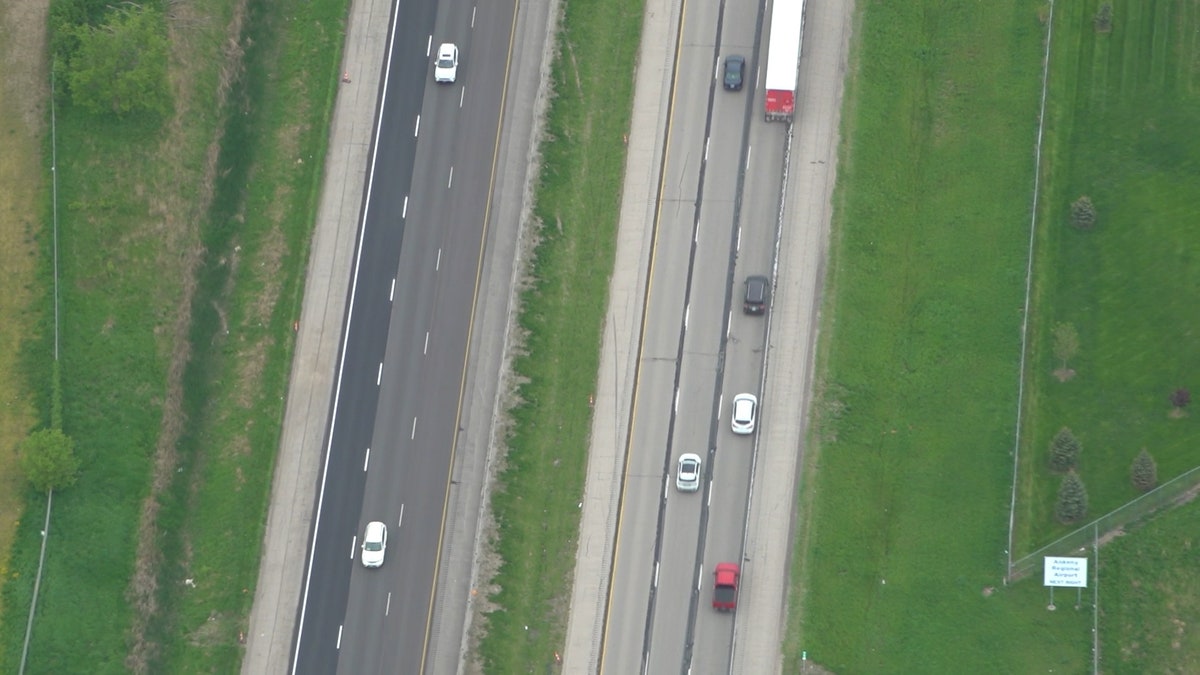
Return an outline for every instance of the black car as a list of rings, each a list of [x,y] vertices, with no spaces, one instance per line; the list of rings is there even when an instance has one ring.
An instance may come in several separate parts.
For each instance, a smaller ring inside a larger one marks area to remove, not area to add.
[[[745,66],[745,57],[738,55],[731,55],[725,58],[724,73],[724,89],[732,91],[741,90],[743,85]]]
[[[769,280],[766,276],[755,275],[747,278],[745,282],[745,290],[743,310],[745,314],[758,315],[764,314],[769,300]]]

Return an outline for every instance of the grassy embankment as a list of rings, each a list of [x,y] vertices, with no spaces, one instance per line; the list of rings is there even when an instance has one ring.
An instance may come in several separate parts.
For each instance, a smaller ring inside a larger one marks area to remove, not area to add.
[[[567,3],[553,69],[554,98],[549,108],[536,215],[543,225],[531,270],[533,285],[522,297],[521,325],[527,332],[524,355],[513,366],[528,382],[520,387],[521,404],[513,411],[515,426],[493,504],[498,527],[497,550],[503,562],[493,582],[501,590],[490,599],[501,608],[489,615],[479,655],[486,672],[511,673],[554,668],[554,653],[562,651],[579,518],[591,416],[588,396],[594,393],[602,322],[615,245],[615,234],[626,151],[622,141],[630,120],[634,58],[641,28],[642,2],[635,0],[620,2]]]
[[[990,3],[861,3],[847,89],[828,296],[825,300],[814,433],[807,451],[787,642],[788,673],[798,671],[801,653],[838,673],[938,672],[1079,672],[1089,660],[1091,613],[1066,607],[1047,613],[1047,596],[1040,586],[999,587],[1004,570],[1033,163],[1044,31],[1036,3],[1012,0]]]
[[[100,119],[66,107],[58,124],[64,428],[75,440],[84,464],[78,485],[57,495],[28,672],[236,672],[241,654],[239,639],[253,595],[263,523],[301,288],[341,44],[345,0],[271,3],[209,0],[173,6],[171,42],[175,113],[165,121]],[[5,601],[8,607],[29,607],[45,497],[31,494],[29,512],[19,528]],[[5,622],[3,671],[15,672],[24,622]],[[155,449],[170,436],[167,479],[153,484]],[[159,507],[151,532],[138,532],[152,489]],[[134,589],[137,564],[149,565],[152,584]],[[138,537],[148,537],[155,555],[137,561]],[[33,376],[48,381],[45,359],[30,358]],[[170,372],[181,351],[192,356],[184,369]],[[42,282],[49,284],[49,257],[42,267]]]

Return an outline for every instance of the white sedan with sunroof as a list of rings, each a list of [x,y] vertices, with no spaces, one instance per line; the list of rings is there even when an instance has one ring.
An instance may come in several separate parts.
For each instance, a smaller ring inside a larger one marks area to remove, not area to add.
[[[731,428],[734,434],[745,435],[751,434],[755,431],[758,400],[755,395],[748,393],[741,393],[733,398]]]

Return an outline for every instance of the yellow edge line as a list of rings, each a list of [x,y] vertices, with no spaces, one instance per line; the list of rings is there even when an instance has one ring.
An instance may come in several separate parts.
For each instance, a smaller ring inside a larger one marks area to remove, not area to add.
[[[624,520],[625,494],[629,476],[630,464],[640,389],[643,350],[647,328],[647,320],[653,283],[662,206],[661,196],[664,192],[675,106],[682,41],[677,38],[669,109],[672,115],[668,117],[663,149],[663,160],[654,219],[652,242],[645,298],[641,320],[641,334],[639,338],[629,432],[625,448],[624,467],[619,500],[620,506],[614,538],[612,569],[604,613],[603,639],[598,660],[598,669],[601,674],[604,670],[604,658],[610,634],[611,610],[618,562],[621,530]],[[680,27],[676,35],[681,35],[686,19],[687,0],[681,3]]]
[[[437,550],[429,600],[419,673],[424,673],[428,654],[429,640],[440,562],[451,483],[458,439],[468,362],[473,335],[475,318],[492,202],[494,197],[496,168],[504,120],[510,69],[520,0],[515,0],[505,71],[499,117],[497,126],[489,184],[488,198],[486,203],[470,317],[455,419],[455,426],[447,475]]]

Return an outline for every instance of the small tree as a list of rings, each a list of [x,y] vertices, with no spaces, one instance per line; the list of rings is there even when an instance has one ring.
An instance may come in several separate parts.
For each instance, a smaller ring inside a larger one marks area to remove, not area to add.
[[[33,487],[40,491],[67,488],[75,483],[80,466],[78,458],[75,456],[73,440],[58,429],[42,429],[31,434],[21,445],[20,460],[22,470]]]
[[[1111,2],[1103,2],[1100,6],[1094,18],[1094,26],[1096,31],[1104,33],[1110,32],[1112,28],[1113,8]]]
[[[1171,404],[1176,408],[1182,409],[1190,403],[1190,393],[1188,389],[1184,388],[1179,388],[1172,392],[1170,398]]]
[[[1081,444],[1068,427],[1063,427],[1053,438],[1050,448],[1050,466],[1057,471],[1067,471],[1076,468],[1081,451]]]
[[[1070,378],[1073,373],[1068,366],[1068,361],[1077,355],[1080,346],[1078,333],[1075,327],[1070,323],[1059,322],[1052,329],[1054,357],[1061,362],[1061,368],[1055,371],[1060,380],[1064,381]]]
[[[1089,230],[1093,228],[1097,219],[1097,212],[1092,202],[1089,197],[1085,195],[1076,200],[1071,206],[1071,224],[1078,229],[1083,230]]]
[[[1086,489],[1081,479],[1075,472],[1071,471],[1065,475],[1058,491],[1055,513],[1058,520],[1065,525],[1081,520],[1087,514],[1087,496]]]
[[[167,70],[169,54],[165,20],[160,10],[136,7],[114,11],[102,26],[81,25],[76,28],[77,49],[71,56],[66,70],[72,101],[91,112],[99,114],[110,113],[120,116],[135,113],[167,114],[172,104]]]
[[[1131,466],[1131,481],[1134,487],[1142,492],[1147,492],[1154,488],[1157,484],[1157,471],[1156,464],[1152,457],[1144,447],[1135,458]]]

